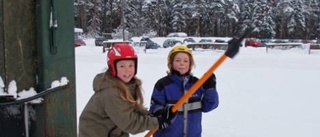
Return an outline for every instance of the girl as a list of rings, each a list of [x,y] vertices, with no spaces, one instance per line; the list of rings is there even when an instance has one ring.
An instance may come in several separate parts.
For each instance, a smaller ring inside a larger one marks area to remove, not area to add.
[[[191,51],[184,45],[180,45],[172,48],[167,58],[169,71],[168,75],[158,80],[155,84],[151,100],[151,106],[150,111],[155,113],[160,112],[159,110],[168,106],[173,106],[186,92],[199,79],[191,75],[190,72],[194,65],[194,60]],[[202,112],[208,112],[216,108],[219,102],[218,98],[218,94],[216,88],[215,75],[213,74],[189,99],[179,110],[174,122],[167,128],[158,130],[154,135],[154,137],[201,137],[201,128]]]
[[[79,137],[128,137],[129,133],[134,134],[142,132],[146,130],[155,129],[157,128],[162,129],[166,128],[171,122],[176,113],[172,113],[169,108],[162,109],[161,114],[156,117],[152,117],[149,113],[143,106],[143,97],[141,91],[141,80],[136,77],[137,69],[137,56],[133,48],[127,44],[115,44],[109,51],[107,55],[108,59],[107,63],[109,68],[106,72],[96,75],[93,82],[93,88],[95,92],[84,109],[80,117],[79,124]]]

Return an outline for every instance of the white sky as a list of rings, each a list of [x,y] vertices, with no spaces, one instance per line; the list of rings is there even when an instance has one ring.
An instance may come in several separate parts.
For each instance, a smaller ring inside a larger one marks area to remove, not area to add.
[[[313,50],[310,55],[305,53],[302,49],[295,49],[287,50],[271,49],[267,54],[264,48],[241,48],[239,54],[233,59],[228,59],[216,70],[217,82],[217,87],[220,99],[220,104],[218,108],[208,113],[204,113],[202,123],[203,131],[202,136],[205,137],[308,137],[320,137],[320,111],[319,107],[320,101],[320,92],[319,88],[320,82],[320,50]],[[75,48],[76,56],[76,79],[77,101],[77,118],[78,118],[87,102],[93,93],[92,86],[93,79],[96,74],[102,72],[106,69],[106,54],[102,52],[102,47],[94,47],[94,39],[85,39],[87,46],[79,47]],[[167,55],[170,49],[166,49],[148,50],[146,54],[141,49],[136,48],[138,55],[138,71],[137,76],[142,80],[146,107],[149,107],[151,93],[155,82],[162,77],[166,75],[167,66],[166,65]],[[210,67],[225,51],[204,50],[198,49],[193,52],[196,64],[196,68],[193,71],[194,75],[200,78]],[[163,38],[158,38],[154,41],[162,45]],[[147,132],[138,134],[133,137],[143,137]]]

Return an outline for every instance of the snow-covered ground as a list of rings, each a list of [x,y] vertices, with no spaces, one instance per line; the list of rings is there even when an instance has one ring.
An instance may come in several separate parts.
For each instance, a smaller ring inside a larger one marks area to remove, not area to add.
[[[215,72],[217,76],[217,87],[220,98],[220,104],[218,108],[208,113],[204,113],[202,122],[203,132],[202,137],[320,137],[320,111],[319,107],[320,101],[320,50],[313,50],[310,55],[301,49],[282,50],[276,49],[270,49],[267,54],[265,48],[259,48],[243,47],[234,59],[227,59]],[[106,54],[102,52],[101,47],[94,47],[94,39],[86,39],[87,46],[79,47],[75,48],[76,56],[77,116],[79,117],[88,100],[93,93],[92,86],[92,80],[97,73],[103,72],[106,68]],[[136,50],[138,54],[138,72],[137,76],[142,79],[145,99],[145,106],[149,107],[151,93],[155,82],[160,78],[166,75],[167,65],[167,56],[170,49],[166,49],[148,50],[145,54],[142,49],[137,47]],[[225,51],[205,50],[198,49],[193,52],[196,64],[193,74],[200,78],[210,67]],[[164,41],[164,38],[153,39],[160,44]],[[147,132],[138,134],[133,137],[143,137]]]

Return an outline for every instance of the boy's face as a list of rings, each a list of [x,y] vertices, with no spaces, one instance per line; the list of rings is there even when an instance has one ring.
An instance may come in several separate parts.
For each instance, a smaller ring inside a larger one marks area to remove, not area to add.
[[[122,81],[126,83],[128,82],[134,77],[135,73],[135,61],[133,60],[121,60],[116,63],[117,75],[117,77],[121,79]]]
[[[190,67],[190,59],[187,53],[185,53],[179,52],[181,53],[177,53],[173,59],[173,69],[179,72],[180,72],[181,75],[183,75],[187,73],[189,71]]]

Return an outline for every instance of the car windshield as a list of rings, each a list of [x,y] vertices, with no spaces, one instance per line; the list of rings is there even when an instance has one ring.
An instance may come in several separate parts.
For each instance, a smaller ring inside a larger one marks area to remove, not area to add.
[[[183,41],[188,42],[195,42],[195,40],[191,38],[187,38],[189,39],[186,39]]]
[[[106,38],[103,37],[98,37],[95,39],[102,40]]]
[[[202,39],[198,42],[212,42],[212,40],[208,39]]]

